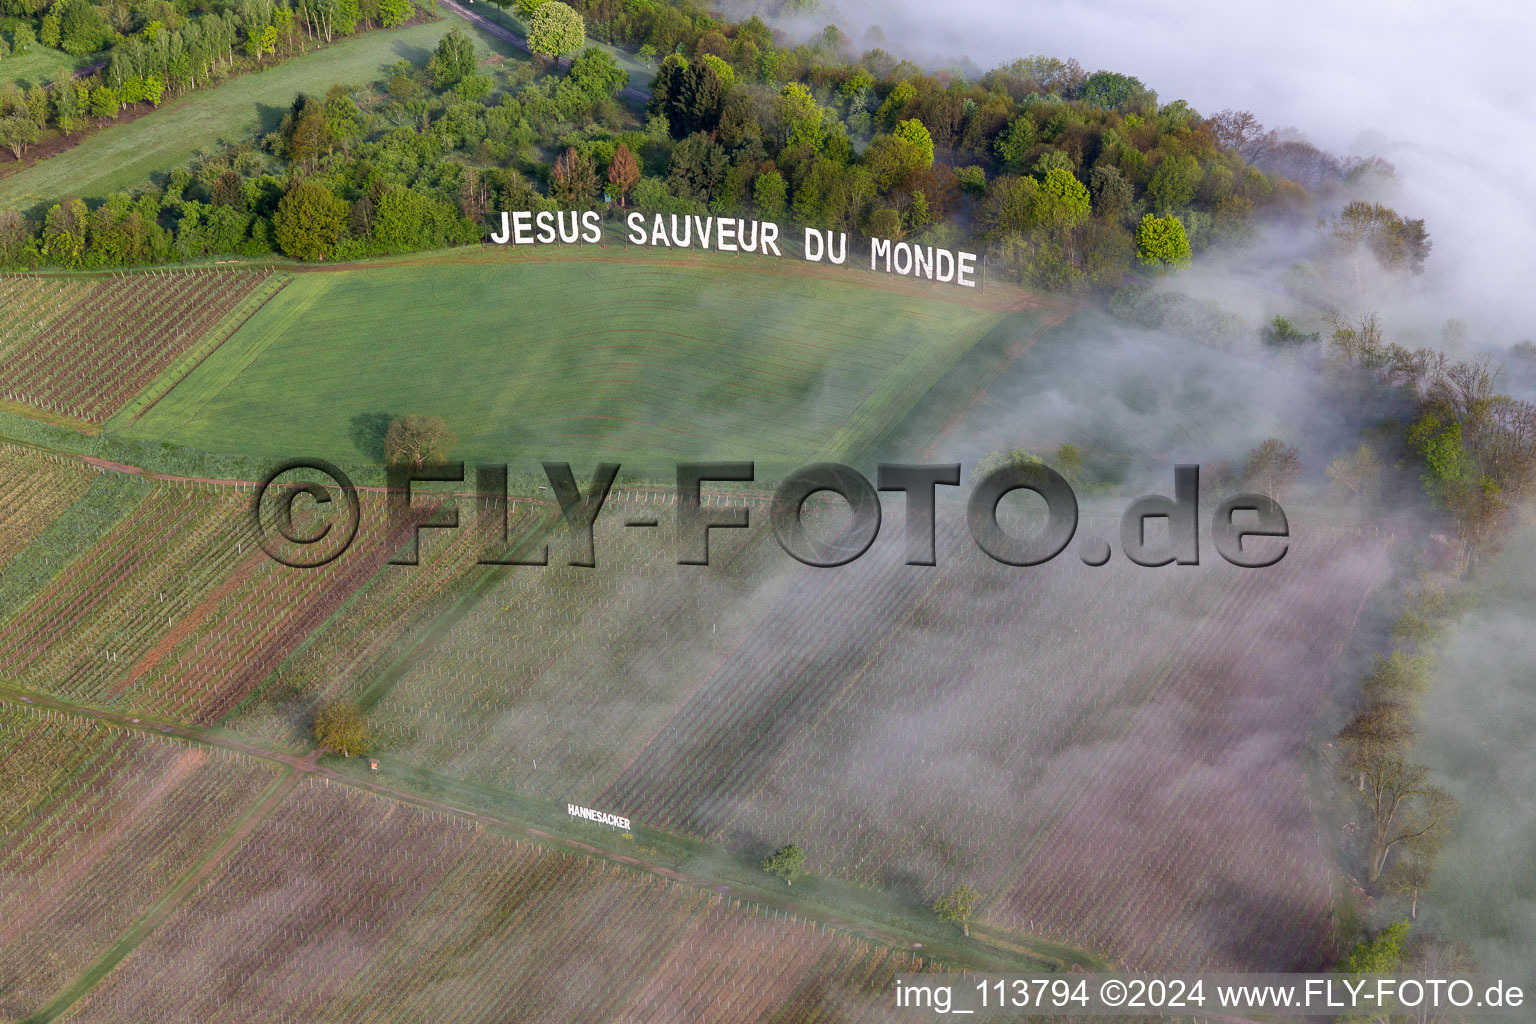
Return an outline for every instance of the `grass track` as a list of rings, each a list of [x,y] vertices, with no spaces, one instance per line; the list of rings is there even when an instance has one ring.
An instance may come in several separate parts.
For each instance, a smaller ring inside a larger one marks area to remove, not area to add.
[[[89,55],[79,58],[73,57],[61,50],[51,48],[35,42],[26,54],[8,56],[0,66],[0,83],[13,82],[24,90],[36,85],[48,85],[62,70],[77,71],[90,65],[100,58],[96,55]]]
[[[31,209],[69,194],[97,200],[119,190],[141,185],[152,175],[180,166],[225,142],[243,141],[276,127],[298,91],[322,93],[333,83],[359,84],[378,77],[385,67],[399,58],[424,61],[443,34],[464,22],[456,18],[448,18],[395,30],[375,30],[209,89],[196,91],[130,123],[105,128],[73,148],[26,169],[0,179],[0,207]],[[475,30],[481,49],[515,57],[517,52],[505,43]]]

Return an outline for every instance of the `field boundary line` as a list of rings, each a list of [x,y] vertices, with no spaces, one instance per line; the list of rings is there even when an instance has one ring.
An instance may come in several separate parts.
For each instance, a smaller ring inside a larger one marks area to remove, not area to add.
[[[723,894],[736,900],[777,910],[898,950],[912,950],[911,937],[871,917],[854,918],[799,901],[791,891],[780,894],[767,882],[759,886],[701,876],[598,845],[532,823],[436,799],[318,763],[318,749],[303,756],[282,753],[232,737],[227,731],[77,704],[0,680],[0,701],[18,702],[37,710],[77,715],[163,740],[172,739],[199,743],[282,765],[286,769],[227,836],[204,857],[91,968],[23,1024],[47,1024],[65,1012],[167,918],[175,905],[179,905],[193,886],[209,877],[217,866],[306,776],[460,819],[488,829],[648,873],[711,894]],[[947,946],[935,940],[935,934],[922,934],[924,955],[971,970],[1019,970],[1021,959],[1044,964],[1047,954],[1020,954],[1021,941],[1035,940],[1056,951],[1082,964],[1107,969],[1107,962],[1095,954],[1038,936],[1014,933],[1007,946]],[[476,785],[422,770],[428,778],[476,789]]]
[[[103,425],[108,429],[120,429],[135,422],[184,381],[208,358],[217,351],[269,301],[284,289],[293,279],[291,274],[270,271],[242,303],[228,313],[207,332],[200,341],[186,351],[156,379],[150,382]]]

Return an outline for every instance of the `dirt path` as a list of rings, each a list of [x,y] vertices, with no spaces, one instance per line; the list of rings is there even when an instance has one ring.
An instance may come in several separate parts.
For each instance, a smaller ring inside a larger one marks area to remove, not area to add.
[[[797,901],[792,894],[723,884],[720,879],[694,875],[562,835],[513,819],[426,797],[372,778],[361,778],[319,763],[320,749],[297,755],[271,750],[221,732],[150,717],[81,706],[0,681],[0,700],[94,719],[124,728],[213,746],[281,764],[289,770],[242,819],[233,832],[191,870],[86,974],[29,1021],[46,1022],[64,1011],[152,931],[197,884],[208,876],[305,776],[313,776],[402,803],[453,816],[555,848],[575,852],[663,877],[701,890],[728,894],[900,949],[913,949],[912,936],[867,919],[829,913]],[[924,950],[979,970],[1019,970],[1023,955],[974,941],[963,949],[941,950],[930,940]],[[1099,958],[1083,955],[1078,961],[1093,970],[1109,966]]]

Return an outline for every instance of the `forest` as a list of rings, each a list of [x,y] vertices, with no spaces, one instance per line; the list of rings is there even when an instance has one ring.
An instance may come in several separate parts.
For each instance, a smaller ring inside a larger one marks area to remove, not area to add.
[[[686,4],[519,2],[516,13],[528,21],[534,60],[482,65],[470,34],[455,28],[425,62],[400,61],[378,82],[336,84],[322,96],[298,95],[278,130],[224,150],[134,190],[90,203],[64,195],[45,209],[0,211],[0,267],[98,268],[278,254],[306,261],[343,260],[481,241],[494,231],[501,211],[587,209],[743,216],[988,253],[991,272],[1053,291],[1112,290],[1248,238],[1265,219],[1307,220],[1348,201],[1334,234],[1394,270],[1419,271],[1431,247],[1424,223],[1362,198],[1393,170],[1378,160],[1342,160],[1228,109],[1207,118],[1182,101],[1165,102],[1135,77],[1050,57],[1021,58],[974,78],[923,69],[878,49],[856,54],[835,27],[793,46],[755,17],[734,24]],[[255,0],[194,12],[159,0],[133,7],[99,77],[0,91],[0,138],[20,160],[26,139],[59,130],[219,78],[237,61],[273,59],[372,23],[395,24],[403,12],[359,8],[354,0],[290,6]],[[647,103],[626,92],[630,75],[590,35],[659,59]]]

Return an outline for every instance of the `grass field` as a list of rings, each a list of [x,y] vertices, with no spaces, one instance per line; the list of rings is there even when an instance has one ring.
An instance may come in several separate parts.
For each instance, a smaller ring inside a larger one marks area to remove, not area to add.
[[[463,21],[454,17],[435,22],[369,32],[209,89],[192,92],[128,124],[109,127],[90,136],[75,147],[35,165],[0,178],[0,206],[27,210],[69,194],[91,199],[144,184],[151,176],[191,162],[198,154],[210,152],[227,143],[242,142],[277,125],[298,92],[322,93],[335,82],[355,85],[374,80],[395,59],[426,60],[442,35]],[[501,41],[475,31],[481,49],[511,56],[518,52]]]
[[[100,54],[75,58],[61,50],[47,47],[35,41],[27,53],[19,55],[12,54],[0,63],[0,83],[13,82],[25,90],[35,85],[46,85],[53,81],[61,71],[77,71],[102,59]]]
[[[240,454],[380,460],[380,427],[399,414],[441,415],[459,439],[455,456],[506,461],[602,457],[670,470],[670,461],[695,457],[795,464],[816,457],[853,457],[889,431],[939,376],[1009,314],[996,306],[969,304],[936,287],[908,292],[877,287],[858,271],[800,272],[795,262],[722,257],[679,258],[612,248],[580,258],[474,250],[434,263],[420,261],[337,272],[302,273],[128,431],[130,436]],[[1024,336],[1037,324],[1033,313],[1019,313],[1009,326]]]

